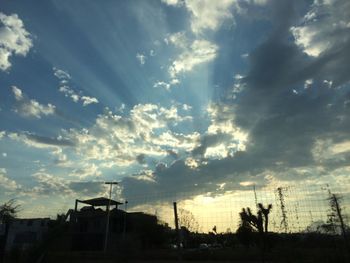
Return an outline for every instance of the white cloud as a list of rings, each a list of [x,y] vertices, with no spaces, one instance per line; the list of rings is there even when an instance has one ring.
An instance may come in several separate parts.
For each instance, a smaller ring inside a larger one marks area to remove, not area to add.
[[[186,7],[191,14],[191,28],[194,33],[200,33],[206,29],[215,30],[222,24],[224,20],[229,19],[233,19],[233,14],[232,16],[231,8],[236,1],[237,0],[223,0],[219,1],[205,0],[186,0],[185,3]]]
[[[348,140],[342,142],[336,143],[330,138],[320,138],[315,141],[315,142],[311,151],[315,160],[316,161],[321,163],[330,160],[342,160],[346,157],[343,157],[350,152],[350,141]]]
[[[87,96],[83,96],[80,98],[83,102],[83,106],[87,106],[87,105],[95,103],[98,103],[98,100],[96,98]]]
[[[32,188],[27,190],[27,194],[42,195],[51,195],[57,193],[58,193],[65,195],[74,193],[71,190],[68,185],[68,181],[62,178],[49,174],[45,172],[37,172],[32,175],[32,177],[37,181],[38,185]]]
[[[63,80],[67,80],[71,79],[71,77],[69,73],[61,69],[59,69],[55,67],[53,67],[54,75],[59,79]]]
[[[185,7],[190,14],[191,31],[196,34],[201,34],[206,30],[210,30],[215,31],[223,24],[225,20],[231,20],[232,24],[234,23],[234,17],[233,12],[235,11],[239,12],[241,9],[240,2],[246,4],[246,3],[254,5],[262,6],[267,4],[268,0],[244,0],[240,1],[236,0],[162,0],[162,2],[170,6],[179,7]]]
[[[146,57],[147,58],[144,54],[138,53],[136,55],[137,60],[139,61],[141,65],[144,65],[146,61]]]
[[[55,113],[55,106],[49,103],[47,105],[43,105],[38,102],[35,100],[26,98],[23,93],[22,90],[15,86],[12,86],[12,91],[18,104],[15,110],[15,112],[19,114],[24,117],[33,117],[39,119],[44,115],[45,116],[51,115]]]
[[[295,38],[295,42],[304,52],[310,56],[317,57],[323,52],[329,48],[348,41],[350,37],[347,32],[350,28],[350,5],[348,0],[335,0],[333,1],[314,1],[311,8],[305,16],[300,24],[291,28],[291,32]],[[340,34],[343,30],[344,34]]]
[[[205,157],[213,159],[219,159],[224,158],[230,155],[234,155],[235,152],[239,151],[243,151],[246,149],[246,145],[248,141],[248,133],[243,131],[238,127],[236,126],[234,118],[235,114],[234,113],[235,107],[231,105],[223,104],[218,104],[212,103],[208,105],[207,111],[211,122],[210,123],[205,134],[203,134],[199,144],[194,152],[201,153]]]
[[[65,97],[69,97],[73,100],[72,101],[76,103],[80,101],[83,102],[83,106],[86,106],[90,104],[97,103],[99,102],[97,98],[83,95],[81,91],[79,94],[75,91],[69,86],[69,82],[71,78],[70,74],[64,70],[53,67],[54,75],[60,80],[60,84],[59,91],[65,95]]]
[[[169,82],[162,81],[158,81],[154,83],[153,87],[156,88],[163,88],[169,91],[172,87],[179,84],[180,82],[180,80],[176,78],[171,79]]]
[[[171,86],[170,83],[169,83],[162,81],[156,81],[158,82],[154,83],[153,87],[156,88],[165,88],[166,90],[170,90]]]
[[[13,54],[18,55],[26,56],[30,49],[33,45],[31,40],[30,35],[25,29],[22,21],[17,14],[8,15],[8,16],[0,12],[0,70],[6,71],[11,67],[11,63],[9,59]]]
[[[0,168],[0,180],[1,184],[0,187],[6,190],[13,191],[15,191],[21,188],[22,187],[13,180],[7,177],[7,173],[6,169],[2,168]]]
[[[98,160],[101,166],[110,167],[114,165],[121,166],[127,166],[137,162],[137,156],[142,154],[156,158],[167,156],[167,149],[172,148],[188,149],[189,147],[194,145],[189,136],[175,133],[169,129],[185,121],[191,121],[191,116],[183,116],[178,113],[177,107],[173,106],[167,108],[152,104],[137,104],[124,116],[117,115],[108,109],[106,109],[104,114],[99,115],[91,128],[79,130],[73,129],[65,131],[64,137],[69,138],[74,144],[76,153],[86,161],[91,160]]]
[[[23,99],[23,95],[22,90],[21,90],[15,86],[12,86],[12,90],[15,96],[15,98],[17,101],[21,101]]]
[[[177,74],[190,71],[196,66],[203,63],[208,62],[212,60],[216,57],[218,48],[216,45],[206,40],[195,40],[188,49],[184,50],[173,62],[169,69],[169,73],[172,78],[176,78]]]
[[[182,48],[187,48],[189,42],[184,31],[182,31],[170,35],[166,38],[164,40],[167,44],[171,44],[177,47]]]
[[[72,170],[74,171],[69,175],[72,176],[81,178],[92,177],[98,177],[102,175],[101,170],[100,172],[97,165],[93,163],[91,164],[85,164],[83,167]]]
[[[173,6],[179,6],[183,4],[183,0],[161,0],[162,2],[168,5]]]
[[[305,79],[304,88],[307,89],[311,87],[313,83],[313,79],[307,79],[306,81]]]

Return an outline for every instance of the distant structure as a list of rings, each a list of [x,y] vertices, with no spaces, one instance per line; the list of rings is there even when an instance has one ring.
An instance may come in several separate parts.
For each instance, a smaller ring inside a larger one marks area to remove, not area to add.
[[[49,227],[50,219],[48,218],[32,218],[30,219],[15,219],[10,226],[7,239],[6,241],[5,250],[8,251],[14,248],[21,250],[24,250],[37,243],[43,240],[44,236],[47,232]]]
[[[168,231],[169,227],[160,226],[156,216],[143,213],[144,212],[128,212],[117,208],[124,203],[102,197],[85,200],[76,200],[74,209],[69,209],[65,216],[59,217],[55,220],[48,218],[39,218],[15,219],[11,224],[6,241],[4,227],[0,224],[0,245],[8,252],[14,249],[25,250],[42,242],[46,242],[46,238],[50,236],[50,247],[55,251],[100,251],[107,250],[111,251],[127,240],[132,242],[135,248],[146,248],[154,246],[162,243],[161,234],[164,229]],[[80,208],[81,204],[85,205]]]
[[[118,208],[118,206],[123,204],[123,203],[103,197],[86,200],[76,200],[74,210],[69,210],[66,217],[69,218],[69,229],[72,239],[72,250],[88,251],[95,250],[104,250],[105,238],[107,226],[107,218],[109,212],[108,243],[108,249],[114,247],[124,239],[126,235],[131,236],[136,236],[141,235],[149,228],[153,226],[157,226],[157,217],[140,212],[127,212]],[[143,242],[143,239],[136,239],[141,241],[140,246],[146,246],[148,242]],[[88,205],[79,209],[79,204],[83,204]]]

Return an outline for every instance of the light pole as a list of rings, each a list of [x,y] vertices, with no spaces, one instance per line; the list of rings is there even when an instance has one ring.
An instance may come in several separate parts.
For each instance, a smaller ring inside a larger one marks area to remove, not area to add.
[[[110,209],[111,199],[112,189],[113,185],[117,185],[119,183],[115,182],[105,182],[105,184],[110,185],[109,199],[107,209],[107,217],[106,228],[105,237],[104,252],[108,251],[107,250],[108,239],[109,229],[109,225]]]
[[[127,213],[127,206],[128,202],[129,201],[125,200],[125,207],[124,220],[123,235],[124,241],[126,237],[126,227]]]

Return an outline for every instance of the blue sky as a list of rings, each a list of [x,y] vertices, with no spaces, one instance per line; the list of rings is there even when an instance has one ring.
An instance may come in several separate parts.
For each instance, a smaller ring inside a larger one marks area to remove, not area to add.
[[[101,182],[108,180],[119,180],[118,198],[124,199],[135,193],[146,196],[157,191],[172,193],[184,189],[193,196],[203,192],[214,196],[229,191],[241,190],[251,186],[264,187],[274,183],[294,184],[299,182],[340,184],[349,182],[350,160],[349,120],[350,98],[349,87],[350,73],[350,3],[344,0],[287,1],[259,0],[240,0],[86,1],[49,1],[1,1],[0,9],[0,202],[16,197],[22,204],[37,207],[48,205],[56,209],[75,199],[104,195],[106,190]]]

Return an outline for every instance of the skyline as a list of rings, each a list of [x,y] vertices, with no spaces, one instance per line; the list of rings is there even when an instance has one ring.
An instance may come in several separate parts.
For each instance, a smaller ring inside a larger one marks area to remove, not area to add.
[[[36,4],[32,1],[3,1],[0,6],[0,198],[2,202],[14,198],[29,209],[40,207],[62,208],[62,204],[72,204],[75,198],[89,198],[107,194],[107,190],[101,182],[111,180],[120,182],[120,186],[114,194],[121,200],[136,195],[152,196],[156,192],[175,193],[185,189],[189,200],[204,195],[214,198],[237,191],[251,189],[254,184],[259,190],[274,185],[322,184],[349,185],[350,159],[350,84],[350,16],[350,3],[345,0],[285,1],[261,0],[239,0],[207,1],[185,0],[139,1],[106,1],[99,3],[92,1],[52,1]],[[139,201],[135,206],[157,201],[170,201],[165,197],[160,200]]]

